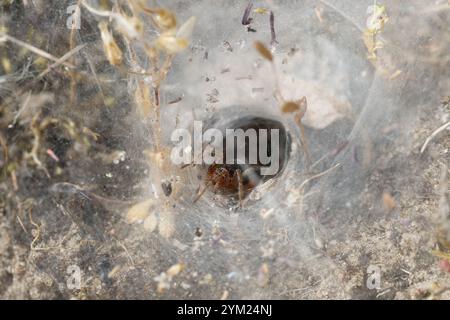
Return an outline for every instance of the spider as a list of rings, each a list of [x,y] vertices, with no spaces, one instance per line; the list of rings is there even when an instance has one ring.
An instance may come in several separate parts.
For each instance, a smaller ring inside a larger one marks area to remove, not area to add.
[[[215,193],[226,195],[238,195],[239,205],[242,209],[242,203],[246,195],[252,191],[255,187],[261,183],[261,178],[256,169],[251,167],[243,171],[240,165],[214,164],[208,167],[206,179],[204,187],[200,189],[194,200],[194,204],[201,197],[208,188],[212,186]]]
[[[214,193],[232,197],[238,199],[240,208],[242,208],[244,198],[256,187],[262,183],[280,174],[289,156],[290,148],[290,137],[282,123],[276,120],[255,116],[245,116],[231,121],[226,124],[226,127],[245,130],[250,129],[279,129],[279,160],[280,166],[278,172],[272,175],[261,175],[261,168],[264,167],[259,161],[255,164],[213,164],[207,167],[204,185],[200,187],[198,192],[194,199],[194,203],[198,201],[207,189],[211,188]],[[267,135],[267,145],[270,146],[271,135]],[[246,140],[246,153],[249,148],[249,140]],[[267,155],[271,155],[271,151],[269,147]],[[226,150],[224,150],[224,159],[226,154]],[[260,138],[258,136],[258,147]]]

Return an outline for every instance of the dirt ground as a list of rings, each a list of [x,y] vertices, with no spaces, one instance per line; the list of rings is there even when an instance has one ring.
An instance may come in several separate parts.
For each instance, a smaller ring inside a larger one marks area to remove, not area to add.
[[[417,80],[431,84],[420,95],[425,96],[432,86],[432,97],[417,103],[411,98],[411,108],[402,107],[371,129],[371,163],[362,170],[343,168],[340,177],[352,186],[345,191],[331,179],[323,194],[319,183],[312,185],[302,200],[302,215],[292,216],[301,206],[292,193],[280,200],[282,209],[275,211],[273,219],[253,209],[220,211],[217,207],[197,207],[191,210],[184,200],[171,200],[152,208],[157,213],[158,226],[148,227],[151,221],[143,215],[144,224],[130,223],[129,209],[135,204],[146,200],[158,161],[149,161],[144,151],[153,147],[154,133],[149,130],[155,119],[145,122],[135,106],[137,95],[128,94],[132,84],[122,70],[113,68],[105,56],[97,24],[83,8],[81,33],[55,32],[50,26],[65,25],[67,16],[63,14],[68,4],[63,1],[2,1],[0,14],[0,40],[4,32],[11,38],[0,42],[0,167],[0,299],[308,299],[450,299],[450,240],[449,189],[450,132],[448,126],[432,135],[450,119],[450,72],[448,54],[448,33],[443,33],[442,40],[431,41],[423,48],[430,50],[429,61],[413,62],[421,74],[398,85],[402,88]],[[363,167],[359,148],[348,145],[343,161]],[[340,135],[337,125],[325,131],[307,128],[308,136]],[[448,28],[449,10],[445,9],[435,25],[438,36],[443,28]],[[372,266],[379,271],[379,287],[370,288]],[[81,44],[89,44],[63,61],[53,58],[62,57]],[[399,5],[386,1],[393,17]],[[117,40],[121,49],[129,48],[126,41]],[[174,181],[173,197],[180,193]],[[189,2],[180,2],[179,9],[189,6]],[[51,53],[51,58],[33,48]],[[77,270],[81,271],[79,287],[77,281]],[[331,185],[335,196],[328,198]],[[321,154],[312,145],[316,158]],[[193,210],[199,218],[188,216]],[[399,18],[407,14],[399,9]],[[180,68],[181,63],[174,63],[174,69]]]

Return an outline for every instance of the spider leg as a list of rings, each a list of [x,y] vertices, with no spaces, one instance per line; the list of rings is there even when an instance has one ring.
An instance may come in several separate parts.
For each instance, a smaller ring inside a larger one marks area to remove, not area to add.
[[[236,172],[238,183],[238,191],[239,203],[239,207],[242,208],[242,206],[244,195],[244,190],[242,173],[241,169],[238,169],[234,172]]]
[[[311,164],[312,163],[310,154],[305,135],[305,132],[303,124],[301,120],[302,116],[300,114],[296,116],[295,119],[300,130],[300,141],[302,145],[303,150],[304,150],[307,162],[308,168]]]
[[[193,201],[193,203],[196,203],[201,197],[205,192],[212,182],[210,180],[209,182],[204,185],[204,186],[200,188],[198,192]]]
[[[193,201],[193,203],[196,203],[205,192],[212,184],[213,186],[214,191],[218,191],[217,190],[220,183],[221,182],[217,179],[224,176],[224,173],[220,173],[217,177],[214,177],[214,179],[210,180],[201,188],[199,190],[196,196]],[[216,183],[212,182],[214,181],[217,180],[217,182]]]
[[[255,168],[251,167],[246,169],[242,172],[243,182],[245,178],[246,179],[248,180],[247,184],[250,189],[254,188],[256,186],[261,182],[261,178]]]

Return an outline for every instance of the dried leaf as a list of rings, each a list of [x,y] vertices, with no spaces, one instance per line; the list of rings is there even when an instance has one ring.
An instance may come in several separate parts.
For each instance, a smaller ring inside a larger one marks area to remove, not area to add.
[[[261,56],[270,61],[273,61],[273,56],[269,49],[261,42],[260,41],[256,41],[254,44],[255,47],[258,52],[259,52]]]
[[[292,113],[297,111],[300,110],[300,106],[296,103],[291,101],[288,101],[284,103],[282,107],[282,112],[285,113]]]
[[[221,300],[227,300],[227,299],[229,296],[229,292],[228,290],[224,290],[220,299]]]
[[[383,29],[388,20],[388,17],[386,13],[385,6],[376,4],[375,5],[369,6],[367,10],[367,14],[366,29],[363,33],[363,41],[367,48],[368,52],[368,59],[373,62],[373,61],[377,60],[377,50],[383,48],[383,43],[377,40],[377,35],[382,32]]]
[[[176,38],[189,39],[190,39],[191,36],[193,32],[197,19],[195,16],[191,16],[183,25],[181,25],[176,34]]]
[[[367,12],[368,17],[366,23],[367,28],[369,32],[377,33],[381,31],[388,20],[388,15],[387,17],[386,9],[384,5],[380,5],[376,4],[368,7]]]
[[[159,36],[156,41],[156,46],[160,49],[165,51],[169,54],[175,54],[179,52],[180,52],[188,47],[188,40],[187,40],[183,38],[178,38],[174,36],[171,32],[167,33],[164,33]]]
[[[182,263],[177,263],[169,268],[166,272],[166,273],[169,277],[173,277],[178,275],[178,274],[184,270],[184,264]]]
[[[375,35],[372,33],[366,30],[363,34],[363,41],[368,51],[369,55],[369,59],[376,59],[376,49],[375,45],[376,45]]]
[[[108,29],[108,25],[105,21],[101,21],[98,26],[101,32],[101,39],[102,37],[104,51],[107,58],[111,65],[117,66],[122,64],[122,52],[115,41],[112,35]]]
[[[160,28],[164,30],[175,28],[177,24],[175,15],[170,11],[166,9],[162,8],[157,8],[155,9],[147,9],[147,12],[153,13],[154,15],[154,21],[157,25]]]
[[[6,75],[7,74],[11,73],[12,69],[12,66],[10,60],[6,57],[2,57],[1,62],[4,71]]]
[[[141,115],[145,118],[146,117],[150,114],[154,107],[151,96],[150,91],[150,86],[146,85],[143,81],[140,81],[137,87],[135,92],[135,96],[136,106]]]
[[[128,211],[126,217],[126,221],[129,223],[133,223],[144,220],[149,214],[149,211],[153,203],[153,199],[149,199],[132,206]]]
[[[115,15],[114,14],[115,22],[115,26],[117,30],[121,33],[127,38],[131,40],[138,38],[142,33],[144,29],[142,21],[136,17],[132,16],[131,17],[119,14]]]

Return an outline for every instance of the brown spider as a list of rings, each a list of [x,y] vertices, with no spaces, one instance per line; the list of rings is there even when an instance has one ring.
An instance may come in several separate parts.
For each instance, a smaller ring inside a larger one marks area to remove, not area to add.
[[[242,207],[242,203],[245,196],[255,188],[261,181],[256,168],[251,167],[243,171],[240,165],[213,164],[208,167],[205,184],[199,191],[194,200],[194,204],[201,197],[208,188],[212,186],[214,193],[217,193],[227,195],[238,195],[239,202],[239,206]]]
[[[199,188],[197,195],[195,197],[194,202],[198,201],[208,188],[211,188],[214,193],[234,197],[239,200],[239,206],[242,207],[243,199],[256,187],[262,183],[278,175],[282,170],[289,156],[290,150],[290,137],[283,124],[275,119],[265,118],[258,116],[242,116],[227,123],[227,127],[246,130],[251,129],[259,130],[260,129],[278,129],[280,133],[279,138],[279,168],[278,172],[272,175],[261,175],[261,169],[268,165],[262,165],[259,161],[255,164],[248,164],[248,158],[246,158],[245,164],[237,164],[236,157],[233,164],[213,164],[208,166],[203,186]],[[250,145],[248,140],[246,140],[245,152],[247,156]],[[270,146],[271,135],[267,135],[267,145]],[[226,159],[226,150],[224,150],[223,159]],[[268,156],[271,156],[271,151],[269,147]],[[258,137],[257,143],[258,147],[260,137]]]

